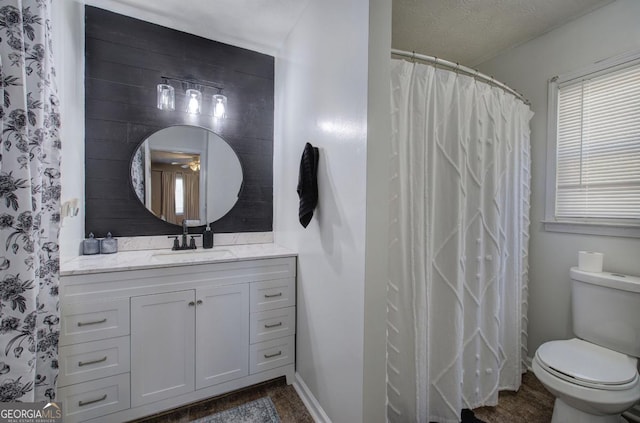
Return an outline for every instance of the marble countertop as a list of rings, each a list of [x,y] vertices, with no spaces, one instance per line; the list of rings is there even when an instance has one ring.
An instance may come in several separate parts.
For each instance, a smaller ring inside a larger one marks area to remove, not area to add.
[[[227,245],[214,247],[213,249],[203,249],[179,251],[173,251],[169,249],[155,250],[123,251],[113,254],[80,256],[61,263],[61,276],[66,276],[110,272],[181,266],[247,260],[297,256],[295,252],[272,243],[263,244]]]

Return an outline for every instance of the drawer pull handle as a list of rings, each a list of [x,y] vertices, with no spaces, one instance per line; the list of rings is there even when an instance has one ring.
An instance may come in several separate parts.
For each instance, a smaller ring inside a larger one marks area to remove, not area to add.
[[[282,292],[280,292],[276,294],[270,294],[272,295],[265,294],[264,297],[267,298],[271,298],[278,297],[282,296]]]
[[[203,304],[203,300],[197,300],[197,305],[199,305]]]
[[[188,304],[188,306],[195,306],[195,302],[194,301],[190,301]]]
[[[104,319],[94,321],[86,322],[78,322],[77,325],[79,327],[85,326],[98,324],[105,323],[107,320],[107,318],[102,318]]]
[[[264,327],[267,328],[272,328],[282,326],[282,322],[277,322],[279,323],[268,325],[270,324],[265,324]]]
[[[87,365],[99,363],[103,362],[107,360],[107,356],[104,356],[103,358],[90,361],[83,362],[81,361],[78,362],[78,366],[81,367]]]
[[[107,398],[107,394],[105,394],[101,397],[96,399],[84,401],[79,401],[78,404],[80,407],[85,406],[102,401],[106,399]]]
[[[264,354],[264,358],[271,358],[276,357],[282,355],[282,351],[278,351],[277,353],[273,354]]]

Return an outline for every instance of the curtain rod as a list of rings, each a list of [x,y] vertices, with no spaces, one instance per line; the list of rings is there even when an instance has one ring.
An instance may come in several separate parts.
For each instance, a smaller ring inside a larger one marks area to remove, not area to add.
[[[391,54],[394,55],[427,62],[435,65],[436,66],[441,66],[455,71],[460,72],[498,87],[512,94],[527,105],[531,105],[530,101],[526,99],[523,95],[501,82],[496,80],[492,77],[479,72],[477,69],[473,69],[450,61],[431,56],[424,55],[397,49],[391,49]]]

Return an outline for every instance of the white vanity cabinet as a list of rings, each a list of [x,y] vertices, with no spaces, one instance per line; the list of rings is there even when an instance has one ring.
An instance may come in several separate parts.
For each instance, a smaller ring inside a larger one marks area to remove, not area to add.
[[[131,377],[131,405],[134,407],[194,391],[195,339],[195,310],[188,305],[195,306],[193,290],[131,297],[132,322],[131,327],[132,366]]]
[[[64,402],[65,422],[120,422],[148,415],[281,376],[292,382],[295,358],[295,257],[274,258],[108,272],[84,274],[63,275],[61,283],[62,316],[60,346],[60,368],[58,400]]]
[[[247,340],[249,335],[249,289],[246,283],[217,287],[132,297],[131,302],[131,346],[132,350],[131,393],[133,407],[172,397],[186,392],[207,387],[249,375]]]

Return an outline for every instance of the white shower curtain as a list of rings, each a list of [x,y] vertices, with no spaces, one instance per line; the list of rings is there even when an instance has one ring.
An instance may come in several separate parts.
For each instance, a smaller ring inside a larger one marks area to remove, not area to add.
[[[511,94],[470,77],[427,65],[392,59],[391,69],[393,148],[391,182],[391,235],[388,310],[387,414],[389,422],[458,422],[462,409],[497,404],[499,389],[519,389],[526,354],[527,270],[530,182],[530,108]]]

